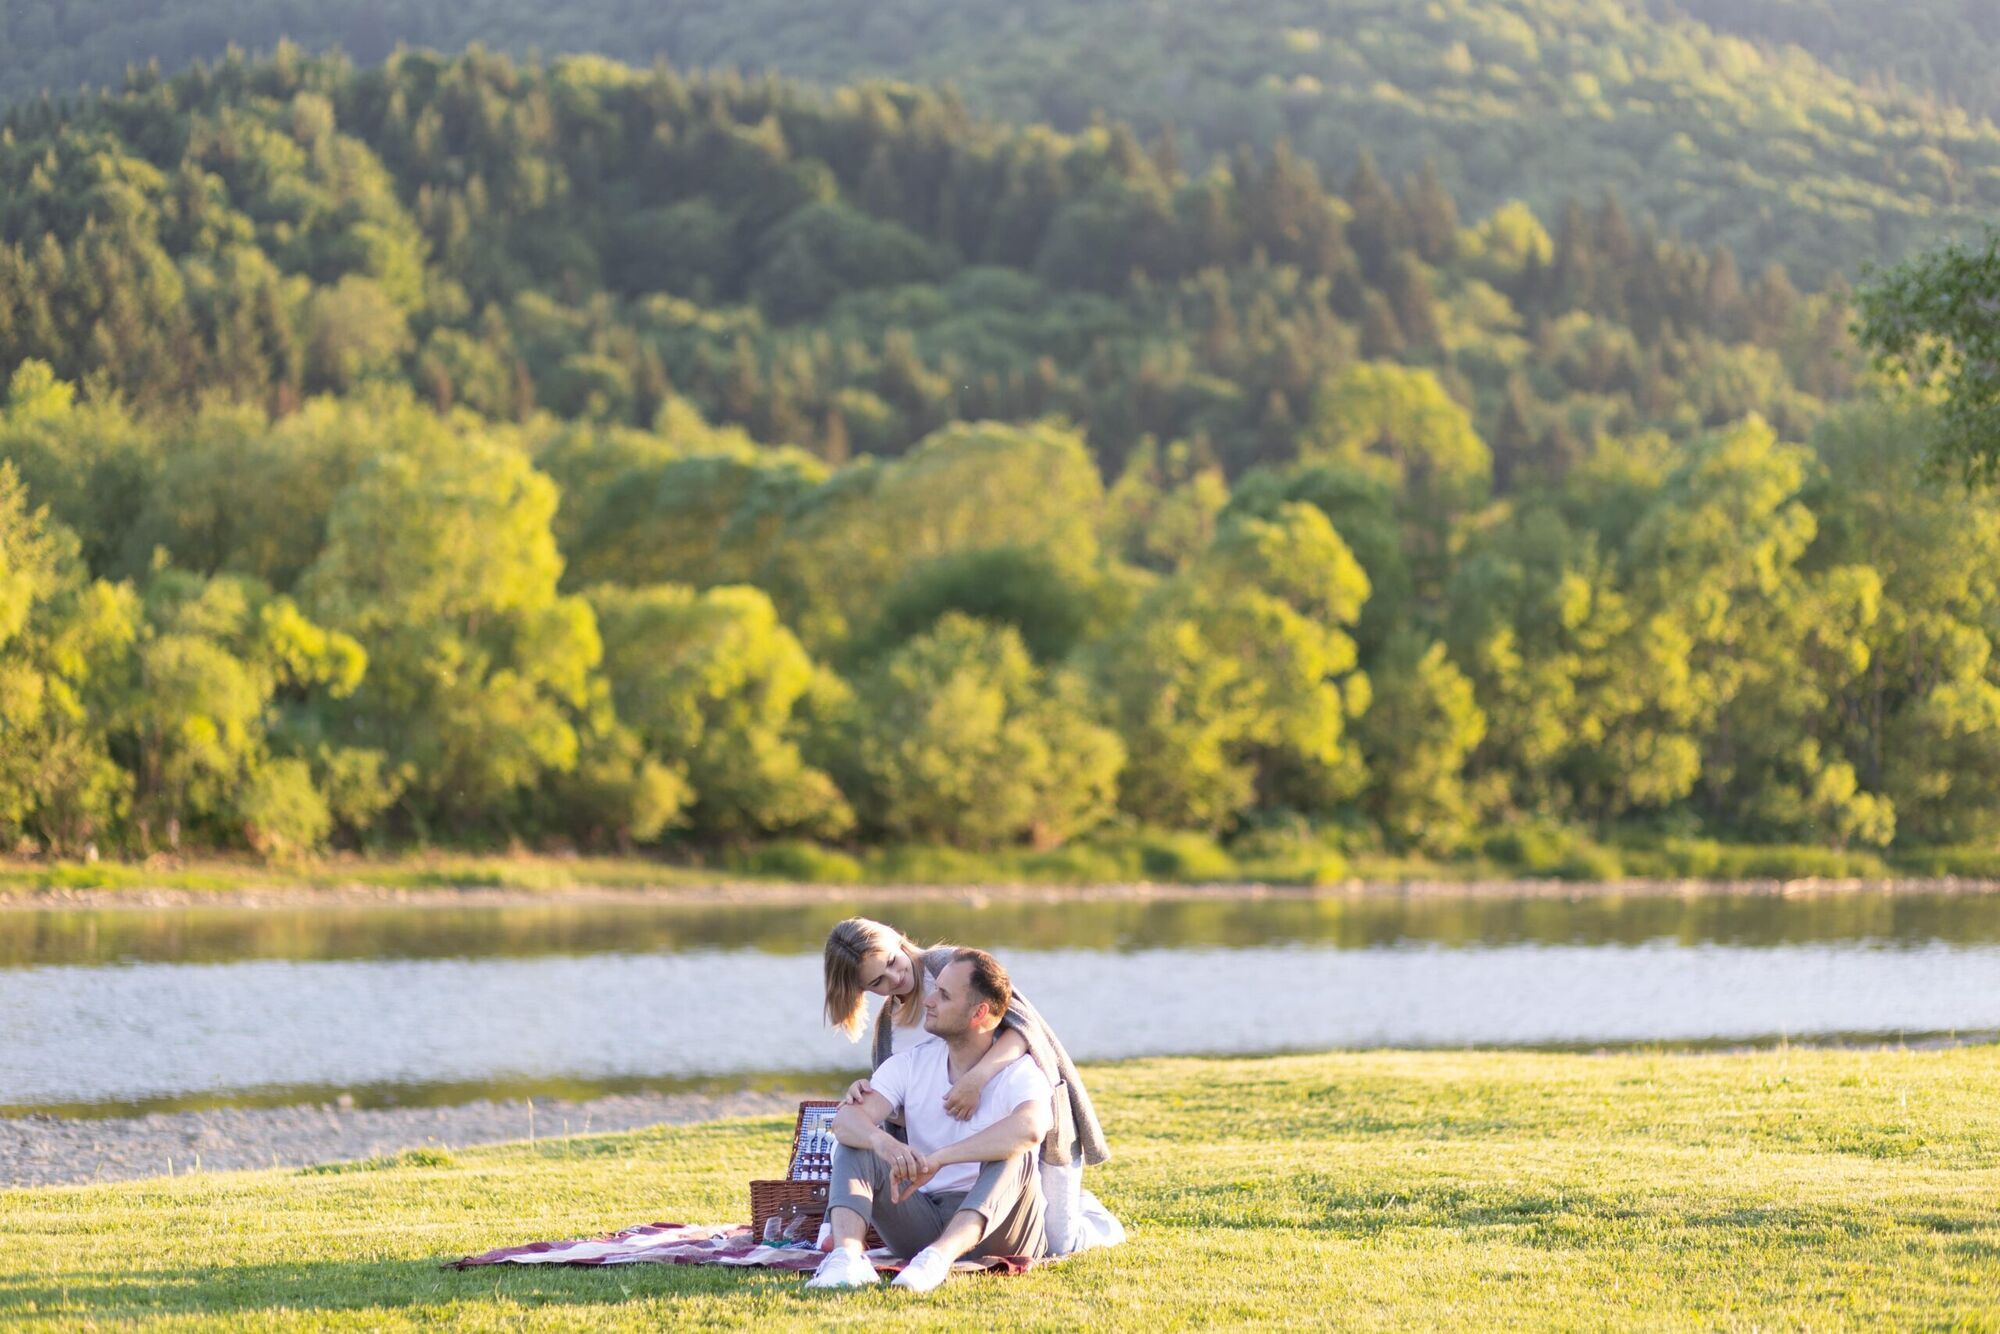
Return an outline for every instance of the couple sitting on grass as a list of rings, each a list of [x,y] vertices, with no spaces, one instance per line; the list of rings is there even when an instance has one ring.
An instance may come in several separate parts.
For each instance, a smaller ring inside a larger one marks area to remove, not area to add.
[[[941,946],[927,951],[880,923],[858,918],[841,922],[828,937],[825,954],[826,1014],[853,1038],[862,1030],[866,993],[885,998],[874,1028],[874,1074],[852,1085],[832,1122],[835,1141],[823,1244],[832,1247],[807,1285],[822,1288],[867,1287],[878,1281],[862,1241],[872,1224],[889,1250],[907,1261],[893,1285],[925,1292],[940,1284],[958,1259],[1016,1255],[1039,1260],[1122,1239],[1120,1227],[1081,1186],[1082,1166],[1108,1158],[1101,1128],[1072,1061],[1038,1013],[1015,993],[1006,971],[989,953]]]

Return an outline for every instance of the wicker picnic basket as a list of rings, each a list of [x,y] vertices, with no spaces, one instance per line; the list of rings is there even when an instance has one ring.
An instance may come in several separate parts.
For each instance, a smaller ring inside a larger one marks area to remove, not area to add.
[[[762,1237],[766,1220],[781,1213],[790,1205],[795,1212],[823,1219],[827,1204],[829,1182],[757,1179],[751,1181],[751,1224],[753,1237]]]
[[[752,1237],[762,1237],[766,1219],[791,1213],[792,1217],[803,1215],[816,1221],[823,1218],[827,1207],[833,1143],[830,1122],[840,1103],[834,1100],[812,1099],[800,1102],[787,1172],[784,1179],[753,1179],[750,1183]],[[868,1245],[880,1245],[879,1238],[871,1227],[868,1234]]]

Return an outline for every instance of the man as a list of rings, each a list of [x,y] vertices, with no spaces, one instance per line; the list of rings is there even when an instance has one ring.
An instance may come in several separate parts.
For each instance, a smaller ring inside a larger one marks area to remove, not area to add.
[[[863,1237],[871,1221],[890,1249],[909,1260],[893,1285],[924,1292],[936,1288],[961,1256],[1046,1254],[1045,1210],[1034,1156],[1052,1123],[1052,1087],[1030,1057],[1021,1056],[992,1077],[970,1119],[958,1122],[944,1108],[945,1093],[990,1050],[1012,993],[1010,980],[998,961],[981,950],[962,949],[938,975],[924,1005],[924,1028],[937,1038],[897,1053],[875,1070],[868,1095],[840,1107],[833,1122],[834,1148],[827,1219],[834,1246],[806,1286],[825,1288],[873,1286],[878,1276],[863,1251]],[[900,1110],[907,1130],[907,1144],[883,1130],[882,1122]]]

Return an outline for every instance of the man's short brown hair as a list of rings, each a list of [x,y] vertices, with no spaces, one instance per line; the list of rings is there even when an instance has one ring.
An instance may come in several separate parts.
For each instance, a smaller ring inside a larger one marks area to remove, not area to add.
[[[969,985],[972,991],[991,1004],[996,1018],[1005,1013],[1012,999],[1011,981],[1005,969],[994,956],[984,951],[970,948],[962,948],[954,952],[951,960],[953,964],[964,962],[970,965]]]

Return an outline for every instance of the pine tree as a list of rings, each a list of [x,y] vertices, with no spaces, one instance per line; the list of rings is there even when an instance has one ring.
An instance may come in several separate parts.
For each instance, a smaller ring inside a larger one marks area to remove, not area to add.
[[[1395,359],[1405,351],[1406,339],[1389,302],[1380,291],[1370,291],[1367,296],[1361,329],[1361,351],[1363,356],[1370,359]]]
[[[1329,308],[1342,319],[1351,322],[1359,321],[1365,313],[1368,289],[1356,264],[1350,263],[1335,273],[1329,290]]]
[[[1747,331],[1747,314],[1739,272],[1732,251],[1726,247],[1718,245],[1709,254],[1703,293],[1706,329],[1728,342],[1741,341]]]
[[[1401,252],[1391,262],[1387,290],[1388,298],[1407,347],[1418,350],[1434,348],[1438,344],[1440,333],[1436,309],[1436,301],[1427,272],[1421,262],[1410,252]]]
[[[1765,268],[1752,291],[1749,301],[1749,332],[1752,340],[1763,345],[1775,344],[1789,330],[1799,303],[1798,295],[1782,265],[1774,262]]]
[[[1163,127],[1148,148],[1148,152],[1160,179],[1170,186],[1179,184],[1183,175],[1181,152],[1176,132],[1170,124]]]
[[[1344,191],[1353,216],[1348,228],[1349,242],[1361,264],[1364,275],[1372,282],[1380,283],[1385,279],[1392,255],[1408,246],[1409,227],[1400,203],[1378,170],[1372,154],[1365,147],[1359,155],[1355,170]]]
[[[721,399],[723,416],[732,421],[745,424],[755,419],[764,390],[762,367],[755,349],[746,335],[739,335],[734,343],[728,372],[722,388]]]
[[[1565,208],[1563,220],[1556,242],[1552,273],[1550,277],[1551,300],[1555,309],[1593,309],[1598,279],[1598,264],[1592,238],[1592,229],[1580,204],[1572,199]]]
[[[1495,488],[1503,493],[1511,489],[1516,470],[1533,457],[1538,439],[1535,423],[1537,415],[1532,392],[1524,376],[1517,372],[1508,378],[1500,412],[1490,432],[1489,441],[1492,452]]]
[[[857,201],[862,209],[876,217],[900,221],[905,215],[906,200],[887,146],[878,144],[870,156],[858,186]]]
[[[1412,240],[1418,253],[1425,262],[1434,266],[1442,264],[1457,250],[1458,215],[1455,201],[1441,179],[1434,159],[1426,159],[1419,176],[1405,187],[1404,207],[1409,219]]]

